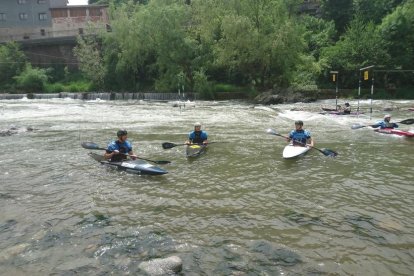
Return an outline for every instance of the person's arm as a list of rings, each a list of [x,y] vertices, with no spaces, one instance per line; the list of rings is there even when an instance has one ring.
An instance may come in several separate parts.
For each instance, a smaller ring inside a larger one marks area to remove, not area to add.
[[[382,122],[378,122],[372,125],[369,125],[373,128],[377,128],[382,126],[382,123],[381,125]]]
[[[136,160],[137,158],[137,157],[131,149],[128,153],[128,154],[132,160]]]
[[[393,127],[396,128],[400,127],[397,125],[399,124],[394,123],[393,122]]]
[[[203,144],[208,144],[208,136],[207,132],[203,132]]]
[[[307,145],[310,145],[312,148],[314,145],[314,141],[312,137],[309,137],[307,140]]]
[[[190,145],[188,144],[192,144],[192,140],[193,140],[192,136],[193,132],[192,132],[188,134],[188,140],[186,140],[185,144]]]

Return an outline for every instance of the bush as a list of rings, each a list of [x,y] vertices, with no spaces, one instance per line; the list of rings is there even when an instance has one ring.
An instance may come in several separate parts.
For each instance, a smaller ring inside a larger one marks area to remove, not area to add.
[[[17,88],[20,89],[24,90],[27,92],[40,92],[44,91],[45,83],[47,82],[48,78],[46,69],[34,68],[32,68],[31,64],[26,64],[25,68],[21,74],[19,75],[14,77],[14,80],[15,78],[17,84]]]

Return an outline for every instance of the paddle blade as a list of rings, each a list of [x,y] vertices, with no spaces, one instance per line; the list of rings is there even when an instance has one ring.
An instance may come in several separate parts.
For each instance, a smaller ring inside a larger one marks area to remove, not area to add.
[[[351,126],[351,129],[357,129],[361,128],[366,127],[365,125],[355,124]]]
[[[166,142],[162,143],[163,150],[164,149],[169,149],[174,147],[177,146],[176,144],[168,142]]]
[[[414,119],[410,118],[412,119],[408,119],[398,122],[402,124],[408,124],[406,125],[410,124],[414,124]]]
[[[324,148],[320,150],[325,156],[335,157],[339,154],[338,153],[334,151],[329,149]]]
[[[81,145],[83,148],[88,149],[97,150],[101,150],[101,149],[105,150],[105,149],[98,147],[100,146],[95,143],[91,142],[82,142]]]
[[[269,128],[265,131],[269,134],[275,135],[279,135],[276,131],[276,130]]]

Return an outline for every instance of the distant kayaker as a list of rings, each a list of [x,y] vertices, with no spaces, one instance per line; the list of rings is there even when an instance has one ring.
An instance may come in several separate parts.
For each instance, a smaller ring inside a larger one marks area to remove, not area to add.
[[[135,160],[136,158],[132,150],[132,146],[130,142],[126,139],[128,134],[126,130],[119,130],[117,133],[118,140],[112,142],[108,144],[108,146],[104,155],[104,158],[113,162],[118,162],[127,159],[127,155],[130,155],[131,159]]]
[[[370,126],[377,129],[379,127],[380,129],[391,128],[391,129],[398,128],[398,124],[389,122],[391,121],[391,115],[387,114],[388,115],[385,115],[383,120],[376,123],[376,124]]]
[[[207,144],[208,142],[208,135],[206,131],[201,130],[201,124],[198,122],[194,124],[194,131],[190,132],[188,136],[188,140],[184,143],[189,144]]]
[[[303,121],[299,120],[295,122],[295,130],[293,130],[289,133],[287,141],[289,142],[293,141],[293,145],[303,146],[307,145],[314,146],[314,142],[309,131],[303,129]]]
[[[351,107],[349,103],[347,102],[346,101],[344,109],[341,111],[345,114],[351,114]]]

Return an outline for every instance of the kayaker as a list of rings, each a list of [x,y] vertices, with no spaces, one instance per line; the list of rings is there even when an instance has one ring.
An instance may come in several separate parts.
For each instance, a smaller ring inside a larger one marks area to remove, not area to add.
[[[287,141],[289,142],[293,141],[293,145],[303,146],[307,145],[314,146],[314,142],[309,131],[303,129],[303,121],[299,120],[295,122],[295,130],[293,130],[289,133]]]
[[[118,162],[127,159],[127,155],[129,155],[133,160],[137,159],[133,152],[131,143],[127,140],[127,136],[128,134],[126,130],[118,130],[117,133],[118,140],[112,142],[108,144],[108,146],[104,155],[104,158],[113,162]]]
[[[344,114],[351,114],[351,107],[349,103],[347,102],[346,101],[344,109],[342,110]]]
[[[184,143],[187,144],[208,144],[208,135],[206,131],[201,130],[201,124],[198,122],[194,124],[194,131],[190,132],[188,136],[188,140]]]
[[[398,128],[398,124],[389,122],[391,121],[391,116],[392,115],[389,114],[385,115],[383,120],[376,123],[376,124],[370,126],[377,129],[379,127],[380,129],[391,128],[391,129]]]

